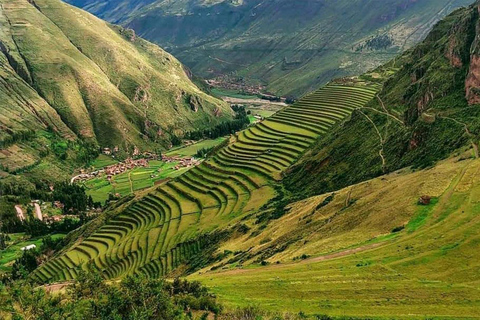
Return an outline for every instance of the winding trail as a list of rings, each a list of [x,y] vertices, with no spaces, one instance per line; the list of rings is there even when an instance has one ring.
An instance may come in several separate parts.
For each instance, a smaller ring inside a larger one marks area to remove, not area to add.
[[[381,134],[378,128],[372,119],[367,115],[363,112],[359,110],[360,113],[372,124],[378,135],[380,140],[381,149],[379,151],[379,155],[382,161],[382,168],[383,172],[386,172],[386,160],[383,153],[384,151],[384,139]]]
[[[475,157],[477,160],[480,156],[479,155],[479,149],[478,144],[474,142],[475,135],[471,133],[469,129],[467,124],[460,121],[456,119],[444,116],[439,115],[439,118],[450,120],[458,124],[463,126],[466,133],[470,138],[470,141],[472,145],[474,152]]]
[[[347,249],[341,251],[328,254],[316,257],[308,258],[299,262],[291,262],[279,264],[273,264],[267,267],[271,270],[283,268],[298,264],[306,264],[330,260],[347,256],[366,251],[375,249],[385,244],[384,242],[380,242],[366,245],[355,248]],[[257,269],[235,269],[233,270],[219,272],[219,274],[226,275],[235,275],[248,273],[253,272],[257,272]]]

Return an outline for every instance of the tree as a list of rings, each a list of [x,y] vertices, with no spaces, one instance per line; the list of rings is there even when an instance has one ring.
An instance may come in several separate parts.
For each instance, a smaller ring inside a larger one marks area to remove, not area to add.
[[[93,205],[93,200],[86,195],[84,187],[74,184],[67,182],[61,182],[63,183],[56,184],[54,189],[53,196],[53,201],[60,201],[64,205],[63,210],[64,213],[70,213],[68,212],[77,213],[84,212],[90,204]]]
[[[14,263],[12,267],[12,279],[23,279],[27,277],[27,275],[37,268],[38,264],[37,260],[38,252],[34,249],[30,249],[32,250],[27,250],[23,251],[23,255],[18,259]]]

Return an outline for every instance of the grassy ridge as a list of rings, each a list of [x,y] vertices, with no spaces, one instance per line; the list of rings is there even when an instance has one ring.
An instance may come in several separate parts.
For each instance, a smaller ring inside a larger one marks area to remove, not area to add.
[[[353,113],[351,119],[342,126],[337,127],[322,139],[291,169],[284,182],[288,189],[295,193],[302,186],[306,186],[301,196],[319,194],[335,190],[409,166],[420,168],[432,166],[438,161],[447,157],[460,148],[476,145],[480,137],[478,104],[467,101],[465,85],[469,74],[477,72],[475,64],[469,60],[475,61],[475,55],[470,56],[474,51],[478,13],[475,5],[468,8],[458,10],[436,25],[425,41],[388,64],[385,67],[397,69],[397,73],[390,78],[376,98],[363,108]],[[379,75],[386,70],[382,67],[375,70]]]

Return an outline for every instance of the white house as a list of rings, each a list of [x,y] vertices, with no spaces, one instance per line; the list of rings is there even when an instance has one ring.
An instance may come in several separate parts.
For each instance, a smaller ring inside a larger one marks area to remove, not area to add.
[[[37,248],[36,247],[36,245],[34,244],[32,244],[21,248],[22,251],[27,251],[33,249]]]

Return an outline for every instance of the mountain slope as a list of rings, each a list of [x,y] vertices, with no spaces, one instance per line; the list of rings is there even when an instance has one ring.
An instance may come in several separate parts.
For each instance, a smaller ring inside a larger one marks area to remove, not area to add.
[[[232,74],[232,78],[244,77],[251,83],[265,83],[268,90],[285,95],[293,94],[300,96],[337,77],[362,73],[386,62],[424,38],[434,23],[459,6],[471,4],[472,0],[421,0],[301,1],[278,0],[208,1],[199,0],[191,1],[122,1],[116,10],[109,10],[118,1],[72,0],[74,4],[85,8],[98,15],[132,28],[140,35],[159,44],[174,54],[195,72],[206,78]]]
[[[480,304],[478,272],[480,265],[477,252],[480,243],[478,198],[480,161],[478,157],[478,99],[480,83],[478,76],[479,2],[471,7],[455,11],[435,27],[425,41],[392,62],[359,77],[337,79],[262,122],[232,137],[228,144],[218,149],[201,165],[174,180],[117,203],[106,213],[70,235],[68,246],[31,275],[31,279],[42,283],[77,278],[78,269],[98,268],[107,280],[138,273],[152,277],[187,275],[208,285],[231,307],[260,304],[267,309],[322,315],[392,318],[456,317],[477,318]],[[305,199],[292,203],[293,198]]]
[[[210,126],[232,118],[232,112],[226,104],[204,93],[193,84],[181,64],[168,53],[121,28],[109,25],[88,13],[56,0],[5,0],[0,2],[0,21],[2,25],[0,33],[1,67],[3,85],[0,89],[3,97],[0,115],[2,130],[1,142],[5,149],[20,140],[27,141],[41,138],[36,134],[25,134],[21,132],[53,132],[61,139],[72,141],[79,139],[85,143],[102,147],[117,147],[130,152],[134,146],[153,149],[156,142],[167,145],[172,133]]]
[[[289,189],[302,197],[331,191],[409,166],[417,168],[425,168],[446,157],[460,148],[474,146],[474,156],[478,157],[479,126],[478,89],[480,85],[478,78],[478,11],[476,5],[465,9],[458,10],[436,25],[425,41],[390,63],[390,67],[394,66],[399,70],[386,83],[383,89],[369,105],[353,113],[351,119],[332,131],[313,148],[291,169],[284,182]],[[302,192],[295,191],[302,186]]]

